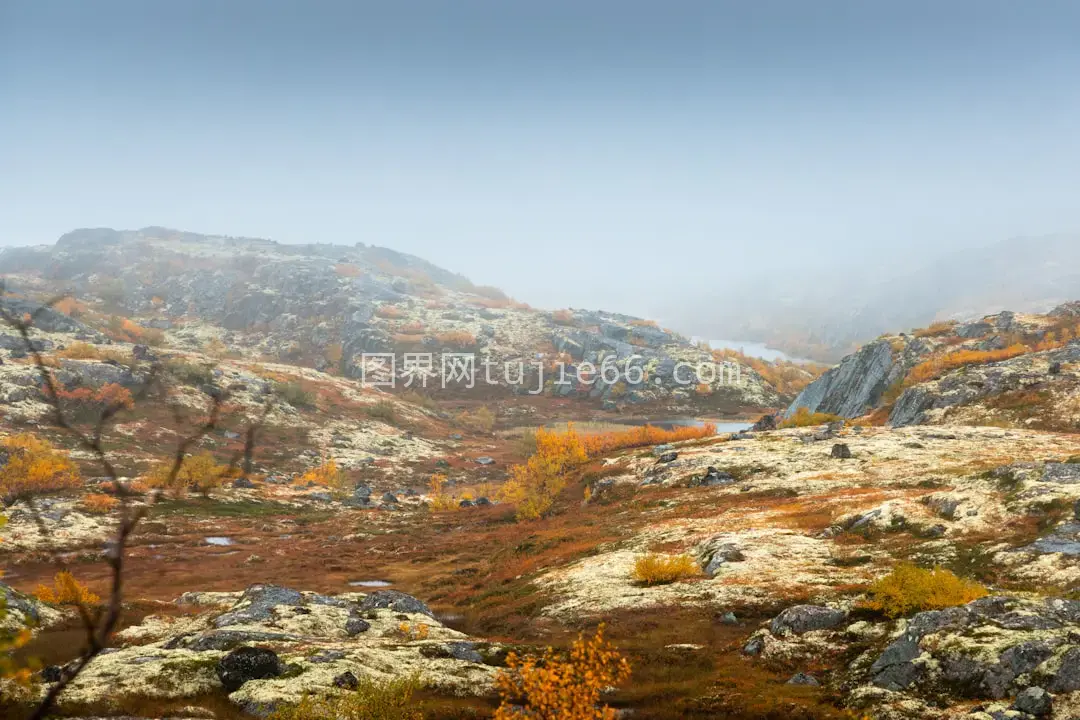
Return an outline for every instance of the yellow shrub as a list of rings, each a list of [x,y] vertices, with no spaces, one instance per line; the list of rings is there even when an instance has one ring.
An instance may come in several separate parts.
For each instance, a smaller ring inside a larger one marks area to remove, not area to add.
[[[207,497],[211,490],[219,487],[237,475],[237,470],[226,465],[219,465],[210,452],[203,452],[197,455],[188,456],[183,459],[176,475],[170,480],[170,474],[175,462],[171,460],[163,462],[154,467],[142,480],[151,487],[167,490],[175,497],[181,497],[189,490],[194,490]]]
[[[101,493],[92,493],[84,496],[81,501],[81,505],[85,511],[94,514],[107,514],[117,506],[119,502],[115,497]]]
[[[603,625],[590,640],[581,635],[565,656],[548,647],[542,657],[521,658],[514,652],[507,657],[507,670],[501,671],[496,679],[496,687],[501,697],[501,703],[494,716],[495,720],[613,720],[616,711],[600,703],[601,694],[609,688],[625,682],[631,674],[629,663],[611,644],[603,639]]]
[[[56,354],[61,357],[71,359],[90,359],[95,360],[100,359],[101,355],[99,349],[89,343],[76,341],[57,351]]]
[[[843,420],[840,416],[826,413],[811,413],[808,408],[800,406],[792,416],[782,421],[778,426],[781,428],[795,428],[821,425],[832,422]]]
[[[975,582],[960,578],[950,571],[940,568],[928,570],[906,563],[896,566],[890,574],[879,579],[870,586],[866,606],[892,617],[900,617],[927,610],[941,609],[964,604],[987,595],[987,589]]]
[[[516,517],[520,520],[531,520],[540,518],[549,511],[557,495],[565,488],[568,481],[567,473],[575,466],[585,462],[587,455],[580,436],[570,427],[564,432],[542,429],[538,429],[535,434],[537,449],[525,464],[511,467],[509,479],[500,490],[500,495],[503,500],[516,505]]]
[[[78,471],[68,457],[59,452],[47,441],[30,434],[20,434],[0,440],[0,449],[8,455],[7,461],[0,469],[0,494],[6,501],[22,496],[76,488],[80,486]]]
[[[649,553],[636,559],[633,574],[633,579],[647,585],[658,585],[671,583],[698,575],[700,570],[695,560],[686,554],[670,556]]]
[[[81,605],[85,607],[95,605],[100,602],[100,597],[92,592],[76,580],[69,571],[59,571],[54,578],[54,586],[39,585],[34,594],[40,601],[56,605]]]
[[[400,622],[397,628],[398,633],[408,640],[425,640],[429,637],[430,631],[430,626],[425,623],[420,623],[414,624],[407,622]]]
[[[303,485],[312,484],[335,490],[339,490],[344,486],[345,478],[344,474],[338,467],[335,461],[331,458],[310,469],[297,478],[296,482]]]

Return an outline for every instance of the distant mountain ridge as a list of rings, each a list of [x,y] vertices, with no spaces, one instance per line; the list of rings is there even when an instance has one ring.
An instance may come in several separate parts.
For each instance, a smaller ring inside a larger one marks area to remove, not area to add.
[[[752,288],[732,288],[744,301],[726,300],[715,304],[714,334],[766,343],[789,354],[833,362],[870,339],[887,332],[924,326],[936,320],[971,320],[1002,311],[1043,313],[1080,295],[1080,236],[1066,234],[1005,240],[984,248],[956,251],[923,261],[913,268],[883,275],[879,267],[873,275],[842,274],[805,278],[798,284],[786,278]],[[882,249],[882,262],[888,264],[890,249]]]

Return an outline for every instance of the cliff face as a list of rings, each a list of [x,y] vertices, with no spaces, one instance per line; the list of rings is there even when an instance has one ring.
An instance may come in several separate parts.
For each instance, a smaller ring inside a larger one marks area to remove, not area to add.
[[[1014,425],[1059,430],[1073,430],[1080,422],[1080,387],[1080,305],[1068,302],[1045,315],[1020,314],[1006,311],[964,324],[941,324],[916,333],[880,338],[850,355],[802,391],[784,414],[789,417],[800,408],[852,418],[877,410],[887,411],[888,423],[894,426],[947,423]]]
[[[866,345],[847,357],[802,391],[785,412],[785,417],[791,416],[800,408],[852,418],[865,414],[877,407],[888,389],[903,379],[907,372],[927,351],[927,344],[919,339],[902,336],[893,338],[882,338]]]

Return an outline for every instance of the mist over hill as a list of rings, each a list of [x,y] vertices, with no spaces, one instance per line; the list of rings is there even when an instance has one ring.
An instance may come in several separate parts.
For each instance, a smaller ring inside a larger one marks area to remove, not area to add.
[[[1080,236],[1063,234],[1029,238],[1013,238],[980,248],[966,249],[923,258],[893,257],[882,247],[877,266],[870,267],[837,257],[834,271],[816,271],[802,276],[751,271],[734,281],[696,292],[700,302],[681,302],[666,309],[676,327],[701,335],[762,342],[792,355],[833,362],[863,343],[883,333],[924,326],[935,320],[967,320],[1007,309],[1022,312],[1043,312],[1080,295]]]

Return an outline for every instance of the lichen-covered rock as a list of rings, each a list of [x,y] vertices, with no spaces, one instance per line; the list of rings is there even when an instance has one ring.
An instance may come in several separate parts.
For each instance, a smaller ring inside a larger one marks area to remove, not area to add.
[[[284,703],[298,702],[305,693],[338,690],[348,685],[348,677],[388,679],[418,675],[425,686],[455,695],[478,695],[490,692],[495,671],[486,660],[498,654],[498,646],[474,643],[468,636],[437,623],[424,603],[404,593],[384,594],[364,606],[365,597],[357,592],[331,596],[272,585],[255,585],[240,593],[186,593],[180,600],[197,609],[196,614],[177,617],[150,617],[116,635],[123,647],[109,650],[94,659],[65,692],[61,701],[72,705],[95,704],[114,706],[133,698],[193,698],[224,689],[234,703],[249,712],[264,713]],[[432,653],[431,648],[451,649]]]

